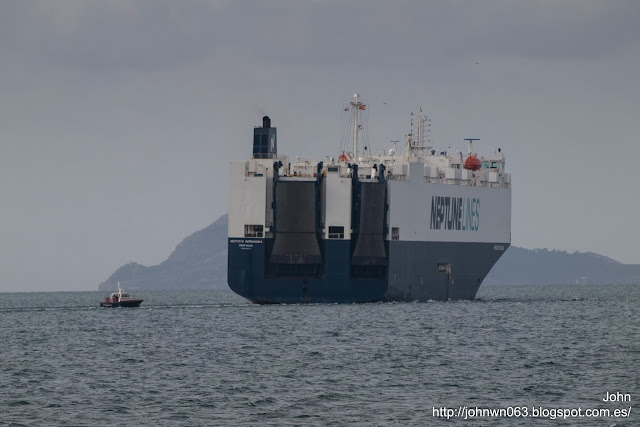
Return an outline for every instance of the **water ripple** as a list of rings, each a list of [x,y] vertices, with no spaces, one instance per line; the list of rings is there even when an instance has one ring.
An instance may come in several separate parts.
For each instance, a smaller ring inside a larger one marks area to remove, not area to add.
[[[477,301],[392,304],[261,306],[251,305],[229,292],[149,292],[139,309],[96,309],[101,292],[50,294],[3,294],[0,304],[0,361],[0,425],[346,425],[419,425],[445,422],[433,416],[433,407],[533,405],[547,407],[599,407],[606,390],[638,394],[640,355],[639,287],[610,286],[602,287],[567,286],[563,287],[483,287]],[[483,425],[528,425],[525,419],[494,418],[481,420]],[[637,416],[631,419],[596,419],[594,425],[631,425],[638,422]],[[584,420],[567,420],[566,424],[585,425]],[[537,420],[543,425],[557,425],[556,421]]]

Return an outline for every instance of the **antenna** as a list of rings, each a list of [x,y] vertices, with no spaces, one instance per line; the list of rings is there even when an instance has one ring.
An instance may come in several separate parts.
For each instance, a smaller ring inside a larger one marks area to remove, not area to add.
[[[471,156],[472,152],[472,142],[474,141],[478,141],[481,139],[475,138],[465,138],[462,140],[467,141],[468,141],[469,145],[469,156]]]
[[[350,104],[354,109],[354,132],[353,151],[354,159],[358,159],[358,132],[361,128],[358,124],[358,111],[361,109],[365,110],[365,106],[359,99],[359,94],[354,94],[355,101],[351,101]]]
[[[431,148],[431,141],[430,134],[431,120],[428,116],[424,116],[421,106],[418,114],[411,113],[411,133],[404,136],[407,140],[407,150],[410,157],[422,155],[425,149],[427,150]],[[425,145],[425,133],[426,135],[426,139],[427,145]],[[416,117],[416,121],[414,123],[414,116]]]

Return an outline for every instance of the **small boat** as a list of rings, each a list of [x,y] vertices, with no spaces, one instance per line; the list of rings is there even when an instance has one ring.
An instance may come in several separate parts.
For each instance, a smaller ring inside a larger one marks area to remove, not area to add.
[[[139,307],[143,300],[136,298],[122,289],[118,280],[118,291],[111,294],[111,296],[106,296],[104,301],[100,302],[100,307]]]

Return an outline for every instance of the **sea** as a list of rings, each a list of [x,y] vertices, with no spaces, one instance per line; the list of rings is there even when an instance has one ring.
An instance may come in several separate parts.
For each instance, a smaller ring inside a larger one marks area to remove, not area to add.
[[[99,308],[104,292],[0,293],[0,425],[21,426],[59,425],[80,426],[106,425],[217,426],[310,425],[315,426],[530,425],[627,426],[640,425],[640,309],[640,285],[561,285],[555,286],[482,286],[475,301],[330,305],[253,305],[229,291],[138,291],[144,301],[139,308]]]

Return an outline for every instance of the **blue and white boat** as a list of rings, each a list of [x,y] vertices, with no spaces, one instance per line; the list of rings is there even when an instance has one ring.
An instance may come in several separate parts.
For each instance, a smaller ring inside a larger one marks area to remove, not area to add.
[[[320,160],[291,159],[278,154],[276,129],[265,116],[262,127],[254,128],[252,159],[230,163],[230,187],[228,237],[228,284],[234,292],[256,303],[336,303],[473,299],[485,277],[511,243],[511,176],[505,170],[505,157],[500,148],[490,157],[479,157],[473,151],[474,139],[468,138],[468,153],[451,153],[433,148],[428,137],[430,121],[421,111],[412,117],[413,131],[407,135],[404,153],[398,154],[395,146],[378,155],[358,148],[358,136],[363,127],[357,115],[367,107],[356,94],[345,110],[353,117],[353,151]]]

